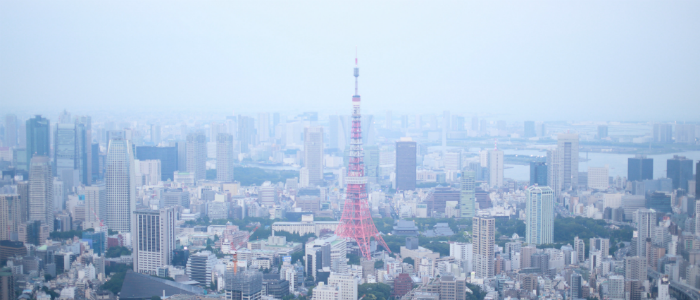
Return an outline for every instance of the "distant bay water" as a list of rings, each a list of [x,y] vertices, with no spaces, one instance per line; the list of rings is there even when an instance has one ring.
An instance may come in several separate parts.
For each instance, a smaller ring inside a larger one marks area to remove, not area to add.
[[[583,152],[579,153],[581,160],[579,164],[579,172],[586,172],[589,167],[603,167],[608,164],[609,170],[609,175],[613,177],[627,177],[627,170],[628,158],[636,156],[632,154],[596,153],[588,153]],[[683,156],[694,161],[693,166],[695,172],[695,165],[700,158],[700,151],[691,151],[685,152],[651,155],[646,156],[653,159],[654,169],[654,178],[662,178],[666,177],[667,161],[675,155]],[[529,180],[529,172],[530,170],[528,165],[505,165],[504,173],[504,177],[520,181]],[[535,150],[506,150],[503,151],[507,155],[540,156],[546,156],[546,152]],[[588,161],[583,160],[588,156]]]

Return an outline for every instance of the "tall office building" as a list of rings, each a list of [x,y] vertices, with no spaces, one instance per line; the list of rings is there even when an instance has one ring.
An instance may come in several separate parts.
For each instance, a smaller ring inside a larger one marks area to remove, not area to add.
[[[648,158],[644,155],[637,155],[633,158],[628,158],[628,181],[634,181],[653,180],[653,158]]]
[[[501,150],[496,149],[488,151],[488,159],[489,181],[489,186],[494,187],[502,187],[503,183],[504,159],[504,152]]]
[[[585,242],[583,239],[579,239],[577,235],[574,240],[574,250],[576,254],[577,263],[581,263],[585,261]]]
[[[106,189],[104,185],[96,185],[92,186],[84,187],[85,209],[85,220],[83,228],[98,228],[101,224],[104,225],[107,219],[107,210]]]
[[[216,162],[217,180],[225,182],[232,182],[234,179],[234,172],[233,165],[234,161],[233,142],[233,136],[229,134],[223,133],[219,133],[217,137],[217,149]]]
[[[695,144],[696,136],[696,124],[676,124],[675,127],[675,143],[682,143]]]
[[[636,221],[637,235],[636,247],[637,251],[636,256],[646,257],[646,242],[647,238],[651,238],[653,233],[654,228],[656,225],[656,213],[654,210],[644,209],[639,209],[634,213],[635,215],[634,220]]]
[[[672,125],[670,124],[666,124],[658,123],[653,125],[653,141],[657,143],[671,143],[673,138],[672,131]]]
[[[582,288],[582,276],[579,274],[575,272],[571,274],[570,280],[571,284],[570,293],[570,299],[579,299],[583,298]]]
[[[107,228],[117,231],[129,232],[130,230],[132,212],[135,210],[136,200],[136,192],[135,167],[133,149],[131,141],[127,140],[123,131],[110,132],[110,138],[107,152],[105,174],[107,210]]]
[[[48,119],[43,118],[39,115],[26,121],[26,161],[29,165],[33,156],[43,156],[50,157],[50,123]]]
[[[638,280],[642,282],[647,280],[647,261],[646,257],[642,256],[629,256],[625,258],[625,280]]]
[[[239,115],[238,118],[238,145],[240,153],[249,153],[251,144],[254,144],[255,137],[254,134],[255,131],[253,126],[254,122],[253,118],[247,116]]]
[[[471,218],[475,216],[475,203],[476,175],[475,171],[471,170],[466,170],[462,172],[460,188],[460,214],[462,218]]]
[[[152,124],[150,127],[150,132],[151,142],[155,145],[157,146],[160,143],[161,139],[161,129],[160,125],[158,125]]]
[[[54,149],[55,175],[64,181],[71,180],[68,178],[73,177],[73,172],[77,169],[78,161],[78,145],[76,127],[74,123],[57,123],[56,128],[54,142]]]
[[[472,222],[472,229],[473,257],[474,261],[473,265],[476,272],[476,278],[490,278],[495,275],[494,260],[495,228],[495,219],[491,217],[475,216]]]
[[[547,150],[547,185],[553,189],[555,199],[558,199],[561,191],[561,183],[559,175],[559,168],[560,164],[559,157],[559,151],[556,149],[552,150]]]
[[[611,299],[625,299],[625,277],[621,275],[613,275],[608,277],[608,294]]]
[[[324,152],[323,143],[323,128],[319,126],[315,126],[311,127],[304,128],[304,163],[309,173],[309,184],[312,186],[320,185],[323,181],[323,158]]]
[[[609,171],[607,166],[605,167],[589,167],[587,174],[587,184],[589,188],[599,190],[604,190],[608,189],[609,185]]]
[[[597,130],[598,130],[598,134],[597,135],[598,139],[604,139],[608,138],[608,126],[606,125],[598,125]]]
[[[5,133],[4,142],[4,146],[12,148],[18,146],[18,127],[17,116],[13,114],[7,114],[4,119]]]
[[[233,270],[226,270],[224,274],[225,280],[224,289],[225,291],[224,300],[260,300],[262,295],[262,290],[263,274],[256,270],[247,270],[234,273]]]
[[[15,285],[13,272],[12,268],[8,267],[3,267],[0,271],[0,300],[10,300],[17,299],[15,292]]]
[[[672,185],[673,189],[682,189],[689,192],[688,181],[693,179],[693,161],[683,156],[674,155],[672,159],[667,159],[667,177],[672,179]]]
[[[532,161],[530,164],[530,185],[534,185],[536,184],[540,186],[547,186],[548,172],[548,166],[543,162],[539,162]]]
[[[51,163],[49,157],[45,156],[34,156],[31,161],[30,165],[29,180],[29,192],[28,215],[30,221],[40,221],[42,225],[48,226],[50,232],[54,230],[53,201],[53,179],[51,169]]]
[[[195,180],[202,180],[206,179],[206,167],[207,151],[206,138],[203,132],[199,131],[198,132],[187,134],[186,151],[187,151],[186,158],[186,166],[187,172],[194,174]]]
[[[18,226],[26,221],[21,219],[24,210],[26,210],[26,203],[23,203],[16,189],[12,189],[8,190],[0,190],[0,240],[12,240],[12,234],[17,232]]]
[[[558,135],[558,145],[557,149],[559,158],[559,170],[558,175],[562,190],[576,189],[578,182],[579,151],[579,138],[578,134],[562,133]]]
[[[135,272],[157,275],[158,268],[171,264],[173,250],[175,250],[176,222],[176,212],[174,207],[169,207],[158,210],[140,210],[134,211],[132,221],[132,247],[133,267]]]
[[[535,128],[535,122],[533,121],[525,121],[524,124],[524,137],[528,138],[537,136],[536,135]]]
[[[526,237],[525,242],[529,244],[549,244],[553,243],[554,210],[554,205],[553,192],[551,188],[546,186],[530,186],[526,191],[527,200],[526,205]]]
[[[160,167],[161,181],[174,180],[174,173],[179,170],[178,151],[178,145],[180,144],[184,145],[186,143],[178,143],[174,145],[166,147],[144,146],[136,146],[135,158],[139,160],[160,160]]]
[[[417,146],[415,141],[413,141],[408,137],[404,137],[396,142],[396,168],[395,172],[396,176],[396,190],[398,191],[415,190],[416,186],[416,172]]]
[[[270,137],[270,120],[269,113],[264,112],[266,113],[259,113],[258,116],[258,128],[257,126],[258,140],[260,142],[267,142]]]

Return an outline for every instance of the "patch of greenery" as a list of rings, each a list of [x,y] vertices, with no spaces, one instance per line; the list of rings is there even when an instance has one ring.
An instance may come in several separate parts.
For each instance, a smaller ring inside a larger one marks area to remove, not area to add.
[[[347,254],[348,262],[348,264],[355,265],[360,265],[360,256],[353,254]]]
[[[391,298],[391,292],[392,288],[388,285],[383,283],[365,283],[367,284],[362,284],[358,286],[358,296],[361,297],[364,295],[364,299],[375,300],[385,300]]]
[[[406,263],[411,265],[415,265],[415,263],[414,259],[410,257],[405,257],[407,258],[403,258],[403,263]]]
[[[466,300],[482,300],[486,297],[486,292],[481,290],[481,288],[477,285],[466,283],[467,287],[473,292],[471,293],[467,292],[466,295]]]
[[[120,291],[122,287],[124,279],[125,279],[126,272],[125,271],[123,272],[119,272],[113,275],[108,281],[103,284],[102,289],[108,290],[117,295]]]
[[[384,262],[381,260],[377,261],[375,261],[374,266],[375,269],[382,269],[384,266]]]
[[[50,237],[53,239],[60,239],[62,240],[67,239],[71,239],[74,237],[82,238],[83,231],[84,232],[94,232],[94,229],[90,228],[82,231],[80,230],[62,231],[64,232],[55,231],[50,233]]]
[[[108,258],[117,258],[121,256],[127,255],[131,255],[131,251],[128,248],[120,246],[115,246],[108,248],[108,249],[105,255]]]
[[[255,167],[238,167],[234,166],[234,177],[236,181],[239,181],[242,186],[258,185],[258,186],[262,185],[265,181],[269,181],[273,183],[281,182],[285,183],[287,179],[299,177],[299,172],[290,170],[266,170]]]

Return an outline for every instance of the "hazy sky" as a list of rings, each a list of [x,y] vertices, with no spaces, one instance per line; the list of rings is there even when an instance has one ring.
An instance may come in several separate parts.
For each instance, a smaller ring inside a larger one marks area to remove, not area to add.
[[[77,112],[99,109],[168,111],[175,110],[256,112],[261,111],[309,111],[350,113],[350,100],[353,93],[352,71],[356,45],[359,49],[360,89],[365,111],[380,113],[390,108],[396,117],[402,113],[437,113],[447,109],[457,113],[487,115],[512,120],[567,120],[700,121],[700,1],[317,1],[4,1],[0,1],[0,113],[16,110],[46,113],[65,108]]]

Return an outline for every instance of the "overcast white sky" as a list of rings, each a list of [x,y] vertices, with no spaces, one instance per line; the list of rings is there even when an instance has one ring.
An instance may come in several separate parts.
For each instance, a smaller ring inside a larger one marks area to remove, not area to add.
[[[206,111],[310,111],[349,113],[353,84],[352,71],[356,45],[359,49],[360,89],[365,111],[379,113],[391,108],[396,116],[403,113],[437,113],[447,109],[456,113],[492,115],[511,120],[567,120],[700,121],[700,1],[286,1],[4,1],[0,1],[0,114],[14,110],[45,112],[66,108],[75,112],[101,109],[166,111],[171,109]]]

